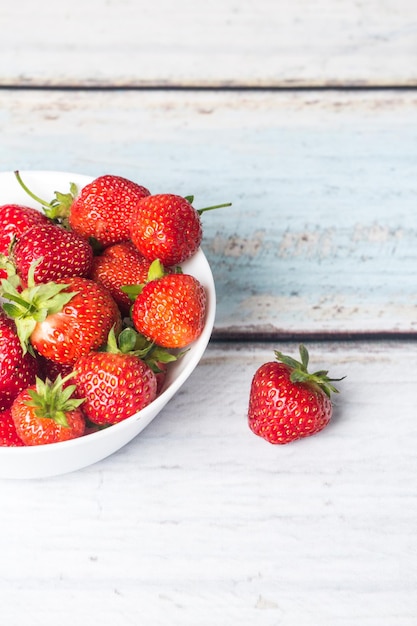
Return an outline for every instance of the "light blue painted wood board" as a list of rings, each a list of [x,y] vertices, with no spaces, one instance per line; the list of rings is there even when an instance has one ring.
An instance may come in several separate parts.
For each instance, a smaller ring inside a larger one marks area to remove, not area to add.
[[[218,292],[217,334],[266,333],[276,334],[309,333],[415,332],[417,323],[417,158],[417,95],[410,92],[355,93],[139,92],[48,92],[7,90],[0,92],[0,170],[29,169],[53,169],[97,175],[110,171],[139,181],[155,193],[169,191],[185,195],[194,193],[196,208],[224,201],[233,201],[233,208],[205,214],[203,247],[212,265]]]
[[[156,0],[150,3],[141,0],[63,0],[52,3],[48,0],[20,0],[20,3],[3,3],[0,9],[0,84],[5,85],[182,85],[318,85],[417,84],[417,17],[414,0],[319,0],[313,3],[309,0],[222,0],[212,0],[209,6],[201,0]]]

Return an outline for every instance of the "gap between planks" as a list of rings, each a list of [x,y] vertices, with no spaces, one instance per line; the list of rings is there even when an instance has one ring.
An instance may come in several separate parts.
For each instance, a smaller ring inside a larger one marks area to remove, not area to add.
[[[391,331],[370,333],[372,332],[346,332],[342,333],[304,332],[280,332],[256,330],[248,331],[240,330],[214,329],[210,341],[212,344],[231,343],[252,343],[295,342],[314,342],[318,343],[335,342],[348,342],[352,343],[371,342],[375,343],[392,341],[405,343],[417,341],[417,332],[399,332]]]
[[[148,91],[173,92],[179,91],[188,92],[277,92],[300,93],[312,91],[333,92],[383,92],[387,91],[410,92],[417,91],[417,83],[406,84],[398,83],[378,83],[367,84],[345,83],[313,84],[277,85],[267,84],[263,85],[247,84],[224,84],[220,83],[206,84],[137,84],[123,83],[119,84],[103,83],[98,84],[85,82],[80,84],[40,83],[34,84],[24,83],[16,84],[12,83],[0,84],[0,91],[18,90],[23,91],[92,91],[115,92],[131,91],[144,92]]]

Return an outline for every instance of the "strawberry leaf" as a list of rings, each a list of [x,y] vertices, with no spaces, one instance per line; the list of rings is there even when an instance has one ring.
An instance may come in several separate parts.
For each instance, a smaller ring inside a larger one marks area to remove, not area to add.
[[[134,284],[130,285],[125,285],[121,286],[121,290],[126,294],[127,294],[132,301],[134,301],[139,294],[140,294],[143,289],[144,284]]]
[[[339,393],[338,389],[331,382],[342,381],[344,377],[335,379],[328,377],[328,370],[319,370],[313,373],[308,373],[309,354],[307,349],[302,343],[299,347],[300,357],[300,362],[293,358],[278,351],[275,351],[275,355],[277,360],[288,366],[291,371],[290,376],[290,380],[295,383],[304,383],[314,385],[318,387],[330,398],[331,393]]]
[[[78,292],[60,292],[49,296],[48,293],[41,292],[38,296],[33,302],[34,307],[40,312],[45,310],[47,314],[51,314],[60,312],[66,304],[68,304],[71,300]]]
[[[15,318],[16,324],[16,329],[22,349],[24,355],[28,351],[33,355],[33,350],[30,345],[29,341],[30,337],[36,326],[37,322],[33,317],[28,318]]]
[[[307,349],[302,343],[299,347],[299,350],[301,359],[301,363],[304,370],[307,371],[309,360],[309,354]]]
[[[3,309],[9,317],[14,319],[15,318],[20,316],[21,312],[21,308],[18,307],[14,304],[9,302],[5,302],[3,305]]]
[[[3,254],[0,254],[0,269],[6,272],[7,277],[7,281],[16,288],[20,286],[20,279],[16,272],[15,266],[12,262],[9,257]],[[0,296],[2,293],[4,287],[0,286]]]
[[[131,352],[135,349],[137,338],[137,334],[133,328],[128,327],[124,329],[119,335],[118,340],[119,349],[122,353],[126,353]]]
[[[155,259],[151,264],[148,271],[147,282],[152,282],[150,281],[156,280],[164,276],[165,274],[165,270],[163,265],[159,259]]]
[[[2,284],[2,296],[6,301],[3,306],[4,311],[15,320],[17,333],[24,353],[33,351],[29,346],[30,337],[38,322],[44,321],[49,314],[57,313],[61,311],[66,304],[76,295],[76,292],[67,292],[63,291],[69,286],[66,284],[48,283],[36,284],[29,286],[20,293],[17,290],[9,281],[3,279]]]
[[[283,363],[291,368],[296,369],[294,370],[302,369],[302,363],[301,363],[290,356],[284,354],[278,351],[275,351],[275,355],[278,361],[279,361]]]
[[[64,387],[65,382],[75,373],[71,372],[69,375],[63,378],[59,374],[53,383],[48,378],[44,381],[36,377],[36,389],[28,389],[28,393],[30,400],[26,401],[26,405],[35,409],[35,413],[38,418],[44,418],[51,419],[61,426],[68,427],[67,413],[76,409],[83,403],[85,399],[71,397],[76,388],[75,385]]]
[[[16,292],[15,294],[13,290],[9,288],[3,292],[2,296],[6,299],[11,301],[15,303],[19,309],[21,313],[29,310],[30,304],[25,300]]]

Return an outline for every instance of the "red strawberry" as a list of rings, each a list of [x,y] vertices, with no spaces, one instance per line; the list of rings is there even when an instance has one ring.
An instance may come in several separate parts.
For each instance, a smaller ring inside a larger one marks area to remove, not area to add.
[[[50,222],[49,224],[35,225],[28,229],[20,238],[12,250],[12,257],[18,274],[24,283],[27,283],[28,274],[31,264],[39,258],[34,274],[35,283],[43,283],[70,276],[87,276],[91,267],[93,256],[93,250],[89,243],[82,237]]]
[[[44,380],[48,379],[53,383],[59,375],[67,380],[66,384],[70,384],[70,380],[68,376],[73,370],[73,366],[70,364],[64,364],[56,362],[46,358],[39,354],[36,355],[38,366],[38,377]]]
[[[126,353],[134,354],[142,358],[155,374],[157,382],[157,396],[162,392],[166,379],[170,364],[176,361],[183,356],[184,352],[174,354],[167,349],[157,345],[153,342],[148,340],[145,336],[137,332],[132,328],[128,326],[120,333],[117,339],[111,340],[112,332],[110,333],[108,345],[108,351],[120,351]]]
[[[14,238],[19,239],[22,234],[33,225],[38,224],[46,224],[50,222],[47,217],[36,209],[16,204],[7,204],[0,207],[0,254],[8,255],[9,248],[11,243]]]
[[[146,283],[134,302],[132,313],[132,318],[135,328],[146,337],[160,346],[167,348],[184,348],[197,339],[200,335],[204,327],[206,311],[207,297],[204,287],[195,277],[188,274],[178,273],[165,274],[161,271],[160,276]],[[157,275],[155,268],[160,266],[159,260],[151,264],[150,275]]]
[[[99,348],[105,343],[110,330],[114,325],[118,329],[121,324],[120,312],[109,292],[102,286],[89,279],[77,277],[71,277],[53,282],[36,285],[29,273],[28,287],[20,293],[7,281],[2,281],[6,288],[3,297],[11,302],[4,303],[3,307],[10,316],[14,318],[21,343],[26,349],[34,349],[44,357],[63,364],[72,364],[82,355]]]
[[[0,309],[0,412],[10,407],[15,398],[21,390],[34,383],[38,368],[37,361],[32,355],[23,353],[14,322],[6,316],[4,312]]]
[[[105,175],[97,178],[83,188],[70,207],[69,222],[72,229],[85,238],[92,238],[105,247],[114,243],[130,239],[130,222],[132,212],[139,200],[150,193],[147,189],[134,182],[122,177],[113,175]]]
[[[107,351],[93,352],[79,358],[74,366],[76,392],[79,397],[85,398],[83,410],[88,420],[94,424],[103,425],[117,423],[129,417],[142,409],[155,399],[157,392],[157,380],[155,375],[148,365],[134,352],[125,353],[118,346],[114,335],[111,331],[107,347]],[[124,330],[129,333],[131,329]]]
[[[310,374],[307,369],[309,357],[307,349],[301,344],[300,349],[301,362],[284,355],[280,352],[274,352],[278,361],[268,362],[259,367],[252,380],[248,413],[249,426],[254,433],[273,444],[285,444],[314,434],[322,430],[330,422],[332,410],[331,392],[338,392],[331,382],[337,379],[329,379],[327,371],[320,371]]]
[[[199,214],[187,199],[173,194],[158,194],[149,196],[140,200],[133,211],[130,229],[131,239],[142,255],[152,260],[159,259],[163,265],[170,266],[182,263],[196,252],[200,245],[202,237],[202,228]]]
[[[145,282],[149,271],[150,262],[141,255],[132,242],[121,242],[123,243],[114,244],[106,248],[100,256],[94,257],[90,274],[90,278],[106,287],[109,291],[118,305],[123,315],[128,316],[132,304],[131,300],[127,294],[120,289],[124,285],[137,284]]]
[[[92,422],[100,425],[117,423],[129,417],[146,406],[155,399],[157,385],[155,375],[147,365],[139,358],[132,355],[116,354],[104,352],[92,352],[82,357],[75,363],[77,393],[86,398],[83,409],[88,419]]]
[[[161,393],[162,393],[165,383],[167,375],[168,365],[167,363],[157,363],[156,368],[157,366],[157,372],[156,370],[155,374],[157,381],[157,393],[156,391],[157,397]]]
[[[25,446],[23,442],[16,432],[16,428],[11,414],[11,410],[10,408],[0,412],[0,446],[5,447],[20,447]]]
[[[71,397],[76,387],[74,385],[63,387],[60,375],[54,383],[36,378],[36,385],[28,388],[20,393],[15,400],[11,408],[11,412],[18,436],[22,439],[25,445],[31,446],[45,444],[56,443],[76,438],[82,436],[85,431],[85,419],[82,411],[79,407],[84,400]]]
[[[191,205],[192,197],[186,198],[172,194],[157,194],[142,198],[137,204],[132,213],[132,218],[130,226],[130,235],[131,239],[141,254],[152,261],[158,258],[165,267],[180,264],[195,254],[200,245],[202,237],[202,228],[200,216],[204,211],[231,205],[229,203],[197,210]]]

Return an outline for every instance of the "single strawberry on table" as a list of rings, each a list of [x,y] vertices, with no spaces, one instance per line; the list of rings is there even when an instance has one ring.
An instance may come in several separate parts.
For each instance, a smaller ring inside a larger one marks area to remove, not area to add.
[[[327,371],[322,370],[309,374],[308,369],[309,355],[305,346],[300,345],[300,362],[276,350],[275,355],[277,360],[265,363],[258,368],[253,377],[251,385],[248,412],[248,421],[250,429],[257,435],[265,439],[272,444],[285,444],[317,433],[327,426],[331,418],[333,406],[330,394],[339,392],[332,383],[338,379],[329,379]]]
[[[81,355],[100,348],[106,342],[108,334],[113,326],[120,330],[121,322],[120,311],[110,294],[105,288],[89,279],[78,277],[70,277],[47,283],[35,284],[33,276],[36,264],[33,264],[29,273],[27,288],[19,292],[8,281],[2,280],[4,302],[3,307],[7,314],[14,319],[21,345],[24,351],[36,351],[44,357],[62,364],[72,365]]]
[[[38,371],[38,363],[34,356],[26,352],[24,356],[14,321],[6,316],[4,312],[0,308],[0,412],[10,407],[15,398],[21,390],[34,383],[36,375]]]
[[[158,345],[167,348],[185,348],[200,336],[204,328],[207,304],[207,295],[203,285],[194,276],[184,273],[166,273],[160,262],[156,260],[151,264],[147,282],[140,288],[133,305],[131,316],[133,323],[137,331]]]
[[[17,433],[25,445],[31,446],[55,443],[81,437],[85,431],[85,418],[80,406],[84,399],[74,397],[73,393],[75,389],[74,385],[65,386],[59,375],[53,383],[49,380],[43,381],[37,377],[35,385],[29,387],[21,392],[14,401],[11,408],[11,412]]]
[[[197,210],[191,205],[192,198],[167,193],[151,195],[142,198],[133,209],[130,226],[130,238],[142,255],[151,260],[159,259],[165,267],[181,264],[196,253],[202,240],[202,228],[200,215],[205,211],[222,207],[230,206],[230,203],[218,205]]]

